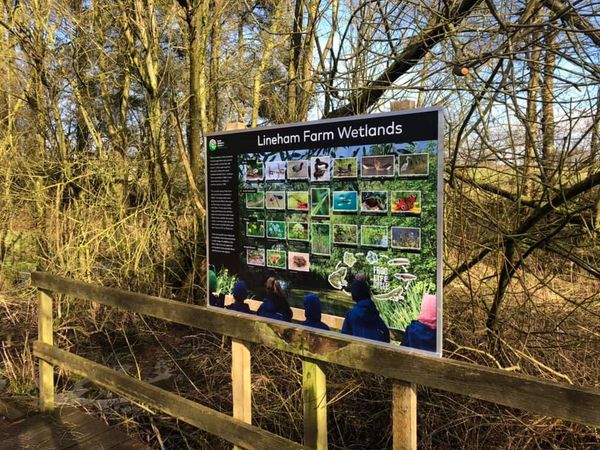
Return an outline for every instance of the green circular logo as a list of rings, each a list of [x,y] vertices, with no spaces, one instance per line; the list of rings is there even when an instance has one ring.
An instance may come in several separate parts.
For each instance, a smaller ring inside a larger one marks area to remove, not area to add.
[[[217,143],[215,139],[211,139],[208,144],[209,150],[211,151],[215,151],[217,148]]]

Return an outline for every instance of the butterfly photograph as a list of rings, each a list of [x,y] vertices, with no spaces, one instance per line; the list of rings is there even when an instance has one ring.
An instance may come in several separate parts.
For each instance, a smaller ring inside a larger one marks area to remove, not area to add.
[[[392,213],[401,214],[421,214],[421,191],[391,191],[391,200],[390,204]]]

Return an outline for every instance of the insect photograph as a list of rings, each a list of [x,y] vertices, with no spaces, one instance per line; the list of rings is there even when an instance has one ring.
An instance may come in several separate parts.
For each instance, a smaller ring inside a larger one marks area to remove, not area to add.
[[[285,210],[285,191],[267,191],[265,195],[265,203],[266,209],[279,210]]]
[[[274,162],[265,162],[265,181],[276,181],[285,180],[286,174],[286,163],[282,161],[278,161]]]
[[[287,210],[307,212],[309,209],[309,195],[308,191],[287,191]]]
[[[421,214],[421,191],[392,191],[390,197],[390,205],[392,213],[401,213]]]

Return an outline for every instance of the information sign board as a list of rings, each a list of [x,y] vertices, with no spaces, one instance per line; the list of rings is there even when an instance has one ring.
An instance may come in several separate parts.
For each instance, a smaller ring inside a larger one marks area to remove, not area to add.
[[[287,285],[292,306],[303,308],[303,296],[311,291],[321,298],[323,312],[343,317],[355,304],[350,294],[350,286],[357,273],[366,274],[377,310],[388,327],[402,332],[421,316],[421,300],[426,293],[437,297],[437,319],[433,322],[424,315],[412,328],[436,329],[435,347],[428,345],[427,350],[440,354],[441,344],[443,187],[442,136],[443,111],[440,107],[426,109],[360,116],[209,134],[206,139],[208,264],[216,271],[245,281],[256,298],[262,300],[265,279],[274,274]]]

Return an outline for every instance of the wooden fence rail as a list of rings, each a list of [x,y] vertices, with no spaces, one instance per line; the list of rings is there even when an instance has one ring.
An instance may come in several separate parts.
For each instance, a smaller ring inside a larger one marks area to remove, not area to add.
[[[327,448],[326,379],[321,367],[321,363],[332,363],[384,376],[395,381],[393,391],[393,428],[395,449],[416,448],[416,385],[422,385],[544,415],[593,426],[600,426],[600,390],[541,380],[537,378],[442,358],[433,357],[335,333],[309,329],[301,326],[219,309],[202,307],[157,297],[89,284],[41,272],[31,274],[31,284],[40,290],[39,339],[34,346],[34,355],[40,359],[40,402],[43,409],[52,409],[54,396],[53,366],[59,366],[86,378],[120,395],[171,415],[223,438],[242,448]],[[58,293],[232,337],[232,371],[234,410],[231,417],[54,347],[52,341],[52,316],[51,293]],[[250,387],[250,353],[246,343],[256,343],[300,356],[303,360],[303,394],[305,425],[304,447],[298,444],[251,425]]]

